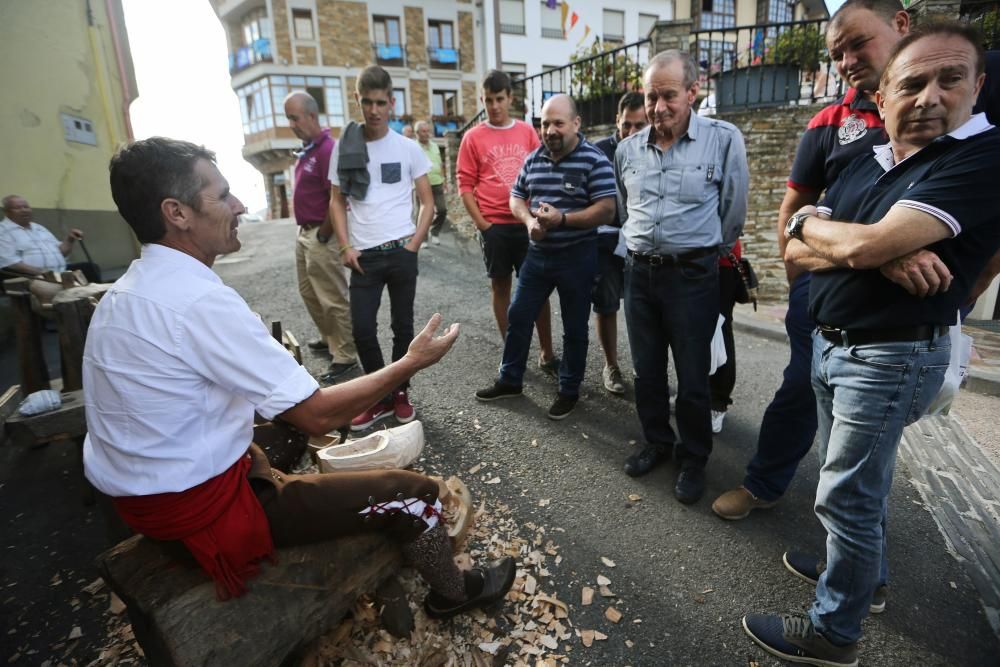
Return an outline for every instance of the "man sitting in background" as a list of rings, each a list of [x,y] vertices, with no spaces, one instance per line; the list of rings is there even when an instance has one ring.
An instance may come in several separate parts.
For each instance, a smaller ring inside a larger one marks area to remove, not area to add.
[[[58,272],[80,270],[90,282],[102,282],[98,267],[89,261],[67,265],[66,259],[77,241],[83,239],[83,231],[72,227],[62,243],[46,228],[32,220],[33,211],[29,203],[20,195],[11,194],[2,199],[5,217],[0,223],[0,268],[9,273],[31,276],[40,276],[48,271]]]

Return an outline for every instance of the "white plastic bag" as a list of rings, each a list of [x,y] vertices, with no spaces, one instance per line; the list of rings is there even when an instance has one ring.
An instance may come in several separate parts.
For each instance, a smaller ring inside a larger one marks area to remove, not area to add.
[[[949,412],[951,405],[968,373],[968,367],[972,349],[973,341],[972,337],[961,332],[961,324],[951,325],[949,331],[951,342],[951,351],[950,362],[941,388],[925,415],[945,415]]]
[[[723,328],[725,321],[725,316],[720,313],[717,325],[711,344],[711,358],[710,375],[712,375],[727,362],[728,358],[727,356],[723,334]]]
[[[18,412],[23,416],[29,416],[46,412],[59,408],[62,404],[61,397],[58,391],[54,390],[40,390],[28,395],[18,407]]]

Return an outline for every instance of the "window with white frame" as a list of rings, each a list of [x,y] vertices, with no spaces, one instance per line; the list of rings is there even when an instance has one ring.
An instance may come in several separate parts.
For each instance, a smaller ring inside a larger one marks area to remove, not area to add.
[[[651,30],[659,19],[658,15],[645,14],[640,13],[638,17],[638,37],[641,39],[648,37]]]
[[[284,98],[291,92],[297,90],[305,90],[316,99],[319,110],[318,122],[325,127],[342,127],[346,122],[344,110],[343,83],[339,77],[285,76],[275,75],[258,79],[236,90],[240,103],[244,134],[251,135],[277,126],[288,127],[288,120],[284,115],[283,104]]]
[[[407,101],[407,93],[406,89],[400,88],[393,88],[393,94],[394,100],[393,115],[397,117],[405,116],[408,112]]]
[[[524,0],[500,0],[499,12],[500,18],[500,32],[508,34],[525,35]]]
[[[522,63],[504,62],[501,65],[501,70],[513,79],[523,78],[526,74],[526,64]]]
[[[558,4],[555,8],[550,8],[546,1],[540,2],[541,20],[541,36],[546,38],[565,39],[565,34],[563,30],[562,13]]]
[[[735,0],[701,0],[700,29],[732,28],[736,26],[736,15]]]
[[[433,90],[431,97],[431,111],[433,116],[454,116],[458,115],[458,95],[456,91],[452,90]]]
[[[294,35],[297,40],[314,40],[315,37],[312,12],[310,9],[294,8],[292,11],[292,15]]]
[[[603,33],[602,37],[605,42],[609,41],[614,42],[624,42],[624,36],[625,32],[624,25],[624,11],[603,9]]]

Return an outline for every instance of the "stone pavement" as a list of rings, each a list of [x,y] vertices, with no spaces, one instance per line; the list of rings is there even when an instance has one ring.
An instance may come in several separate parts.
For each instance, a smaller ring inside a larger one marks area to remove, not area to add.
[[[975,439],[968,434],[959,420],[948,415],[924,418],[905,429],[898,456],[905,466],[907,479],[919,493],[925,507],[931,514],[945,542],[948,552],[960,563],[980,594],[984,610],[993,629],[1000,637],[1000,470]],[[1000,397],[1000,333],[973,326],[964,326],[962,331],[974,337],[974,348],[965,390]],[[756,313],[750,305],[738,305],[734,317],[734,327],[745,332],[782,341],[786,340],[783,322],[785,305],[761,303]]]

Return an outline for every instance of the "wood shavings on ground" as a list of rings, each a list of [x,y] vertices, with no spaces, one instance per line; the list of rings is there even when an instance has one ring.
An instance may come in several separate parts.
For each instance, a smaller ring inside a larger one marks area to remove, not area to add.
[[[483,502],[477,510],[475,523],[469,533],[466,559],[479,563],[509,555],[515,558],[517,567],[515,583],[502,604],[468,614],[459,615],[443,623],[427,617],[421,605],[428,589],[413,569],[405,568],[398,577],[406,593],[416,626],[410,637],[401,639],[393,637],[381,627],[376,607],[368,597],[360,598],[350,619],[315,644],[303,664],[312,667],[331,665],[358,667],[362,665],[449,667],[491,667],[495,665],[513,665],[518,667],[559,666],[570,663],[567,653],[576,641],[568,605],[557,596],[549,580],[561,558],[558,545],[548,538],[544,527],[531,523],[518,524],[505,504],[488,507]]]

